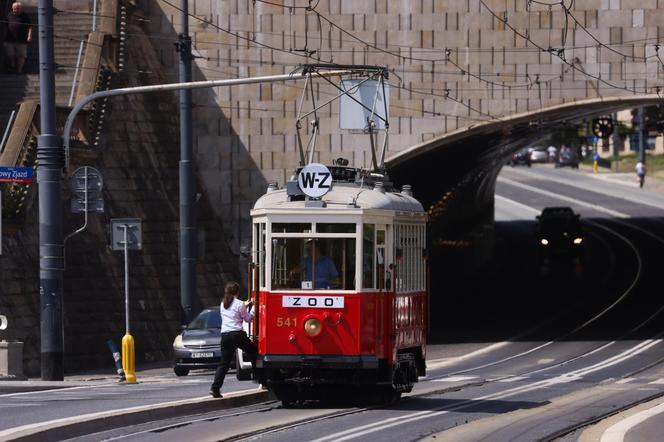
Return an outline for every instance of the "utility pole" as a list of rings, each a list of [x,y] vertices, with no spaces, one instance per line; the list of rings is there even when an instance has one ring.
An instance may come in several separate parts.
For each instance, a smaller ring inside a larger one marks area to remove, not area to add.
[[[646,127],[645,121],[646,117],[645,115],[644,106],[641,106],[638,108],[639,124],[638,132],[639,136],[639,145],[638,160],[644,164],[646,159],[645,152],[645,145]]]
[[[64,151],[56,133],[54,40],[53,27],[53,0],[39,0],[38,14],[40,78],[40,102],[41,134],[38,138],[37,156],[38,160],[39,230],[40,280],[41,380],[59,381],[64,379],[64,369],[63,352],[64,344],[62,299],[63,293],[64,249],[62,231],[62,213],[61,176],[64,163]]]
[[[183,320],[187,323],[193,319],[197,298],[196,275],[197,247],[197,235],[195,219],[194,196],[195,192],[194,179],[192,114],[192,94],[191,89],[182,89],[180,93],[180,160],[179,165],[180,231],[180,290],[181,306],[183,310]],[[189,83],[192,79],[192,67],[191,40],[189,33],[188,0],[181,0],[181,31],[177,45],[180,54],[179,77],[181,83]]]

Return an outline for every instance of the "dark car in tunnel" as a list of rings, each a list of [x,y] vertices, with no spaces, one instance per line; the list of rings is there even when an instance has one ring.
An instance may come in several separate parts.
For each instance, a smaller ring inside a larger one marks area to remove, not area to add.
[[[521,149],[513,154],[510,160],[509,164],[513,167],[516,165],[525,165],[531,168],[531,163],[530,152],[526,149]]]
[[[575,168],[579,168],[579,158],[578,154],[574,151],[570,149],[562,150],[561,151],[557,158],[556,162],[555,167],[566,167],[564,166]]]
[[[584,259],[584,235],[580,219],[580,215],[575,213],[570,207],[545,207],[537,217],[536,236],[539,250],[540,264],[545,265],[568,264],[582,264]]]

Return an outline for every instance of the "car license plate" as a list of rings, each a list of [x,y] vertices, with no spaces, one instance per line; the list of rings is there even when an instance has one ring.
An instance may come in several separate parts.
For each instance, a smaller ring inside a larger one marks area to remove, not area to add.
[[[320,308],[344,308],[344,296],[283,296],[282,301],[282,307]]]
[[[213,352],[198,352],[196,353],[191,353],[191,358],[211,358],[215,355],[214,354]]]

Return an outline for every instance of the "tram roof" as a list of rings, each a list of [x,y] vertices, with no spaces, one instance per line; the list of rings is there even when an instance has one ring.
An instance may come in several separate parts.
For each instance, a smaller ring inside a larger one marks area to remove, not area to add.
[[[360,209],[365,210],[370,209],[387,210],[403,212],[424,212],[424,208],[418,200],[408,194],[399,192],[382,191],[372,187],[363,186],[353,183],[334,183],[333,188],[320,199],[326,203],[326,208],[315,208],[318,210],[333,209],[350,209],[355,210]],[[311,209],[311,207],[305,207],[305,201],[301,199],[290,201],[286,189],[284,188],[268,192],[260,197],[256,202],[253,208],[254,210],[287,209]]]

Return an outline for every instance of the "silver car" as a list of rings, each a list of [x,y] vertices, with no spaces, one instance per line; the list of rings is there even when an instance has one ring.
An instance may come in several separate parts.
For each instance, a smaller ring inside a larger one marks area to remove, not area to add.
[[[534,163],[546,163],[548,159],[548,155],[546,151],[547,150],[533,149],[530,155],[531,162]]]
[[[220,364],[220,357],[221,319],[219,307],[202,310],[192,321],[175,339],[173,344],[174,358],[174,371],[177,376],[186,376],[191,369],[214,369]]]
[[[182,331],[175,339],[173,343],[174,360],[173,365],[174,373],[178,376],[187,376],[191,369],[215,369],[220,364],[221,348],[221,318],[219,306],[202,310]],[[235,358],[231,362],[231,368],[236,368],[236,376],[238,380],[246,380],[251,379],[252,367],[242,351],[238,350]],[[245,332],[249,329],[245,323]]]

